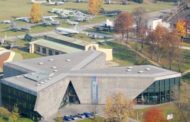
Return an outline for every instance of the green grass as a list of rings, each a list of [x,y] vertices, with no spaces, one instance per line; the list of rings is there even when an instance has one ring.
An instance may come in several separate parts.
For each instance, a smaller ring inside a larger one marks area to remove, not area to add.
[[[4,117],[0,117],[0,122],[35,122],[33,120],[26,118],[20,118],[16,121],[15,121],[11,119],[12,120],[6,120],[2,118]]]
[[[8,19],[12,19],[16,17],[18,17],[29,16],[32,5],[33,4],[29,1],[31,0],[0,0],[0,6],[1,4],[0,11],[0,21]],[[120,9],[124,11],[132,12],[136,7],[143,7],[149,12],[165,9],[168,9],[174,7],[173,4],[174,3],[164,2],[159,2],[155,4],[140,4],[131,2],[131,4],[129,5],[122,5],[118,4],[104,5],[105,10],[111,10]],[[70,2],[66,2],[62,5],[56,6],[44,4],[41,5],[41,10],[43,15],[53,15],[49,13],[47,12],[52,10],[52,8],[76,9],[84,11],[87,11],[87,3],[78,3]],[[11,26],[0,23],[0,37],[2,37],[6,35],[8,36],[12,36],[26,34],[26,31],[22,31],[14,32],[10,30],[9,31],[10,27]],[[55,29],[55,26],[47,26],[45,27],[41,25],[39,25],[32,27],[31,33],[36,33],[44,31],[50,31]],[[78,25],[80,25],[99,22],[104,21],[108,18],[109,19],[114,19],[114,17],[107,17],[103,15],[99,15],[91,20],[90,22],[83,22]],[[61,25],[59,26],[68,27],[72,27],[65,22],[66,21],[61,21]],[[17,21],[16,24],[21,25],[29,25],[26,23]]]
[[[93,118],[90,118],[82,120],[78,120],[77,122],[94,122],[95,121],[96,122],[104,122],[104,118],[102,117],[96,117],[94,121],[92,119]]]
[[[118,62],[119,64],[123,66],[130,65],[146,64],[149,64],[146,60],[141,57],[134,52],[129,49],[125,46],[120,44],[120,43],[116,41],[112,41],[110,42],[104,43],[101,45],[99,46],[106,48],[113,48],[113,53],[114,61]]]
[[[186,82],[190,84],[190,73],[187,74],[183,76],[182,75],[182,79],[185,83]]]

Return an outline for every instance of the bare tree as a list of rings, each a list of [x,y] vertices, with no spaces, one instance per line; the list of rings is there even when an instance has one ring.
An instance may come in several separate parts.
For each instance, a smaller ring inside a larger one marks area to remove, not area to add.
[[[174,87],[172,91],[173,95],[172,96],[172,98],[176,101],[173,103],[175,108],[176,109],[175,114],[174,116],[176,121],[181,122],[189,122],[190,118],[189,114],[190,116],[190,88],[189,84],[182,82],[181,83],[183,87],[184,88],[180,90],[178,87]]]

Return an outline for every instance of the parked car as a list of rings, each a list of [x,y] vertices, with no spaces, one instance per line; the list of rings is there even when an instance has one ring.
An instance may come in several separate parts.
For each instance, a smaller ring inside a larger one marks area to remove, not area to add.
[[[78,114],[78,117],[83,119],[84,118],[86,117],[85,114]]]
[[[75,120],[79,119],[77,115],[75,115],[71,116],[72,119]]]
[[[72,118],[68,116],[64,116],[63,119],[65,121],[71,121],[72,119]]]
[[[84,115],[88,118],[92,116],[90,113],[85,112]]]

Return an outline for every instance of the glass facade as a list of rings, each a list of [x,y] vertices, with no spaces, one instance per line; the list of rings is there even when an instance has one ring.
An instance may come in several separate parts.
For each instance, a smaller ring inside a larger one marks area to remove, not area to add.
[[[138,95],[136,99],[135,99],[137,104],[158,104],[172,101],[171,95],[172,89],[174,86],[178,86],[179,88],[180,84],[180,78],[176,77],[178,78],[174,78],[161,80],[156,81],[144,91],[139,95]]]
[[[25,117],[28,117],[36,121],[40,119],[41,117],[37,112],[33,111],[34,109],[36,98],[36,96],[29,94],[19,90],[3,84],[1,84],[2,101],[2,103],[4,106],[5,107],[11,111],[13,109],[14,105],[18,105],[17,106],[19,109],[20,116],[21,115]]]
[[[80,104],[79,98],[78,97],[71,82],[70,82],[64,96],[61,103],[60,108],[61,108],[68,104]]]

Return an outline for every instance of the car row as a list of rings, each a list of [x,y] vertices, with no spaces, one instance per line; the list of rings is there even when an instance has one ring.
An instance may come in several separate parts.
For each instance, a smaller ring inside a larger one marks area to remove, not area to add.
[[[69,115],[67,115],[63,117],[63,121],[70,121],[80,119],[88,118],[92,116],[92,114],[91,113],[83,112],[85,113],[74,115],[67,116]]]

